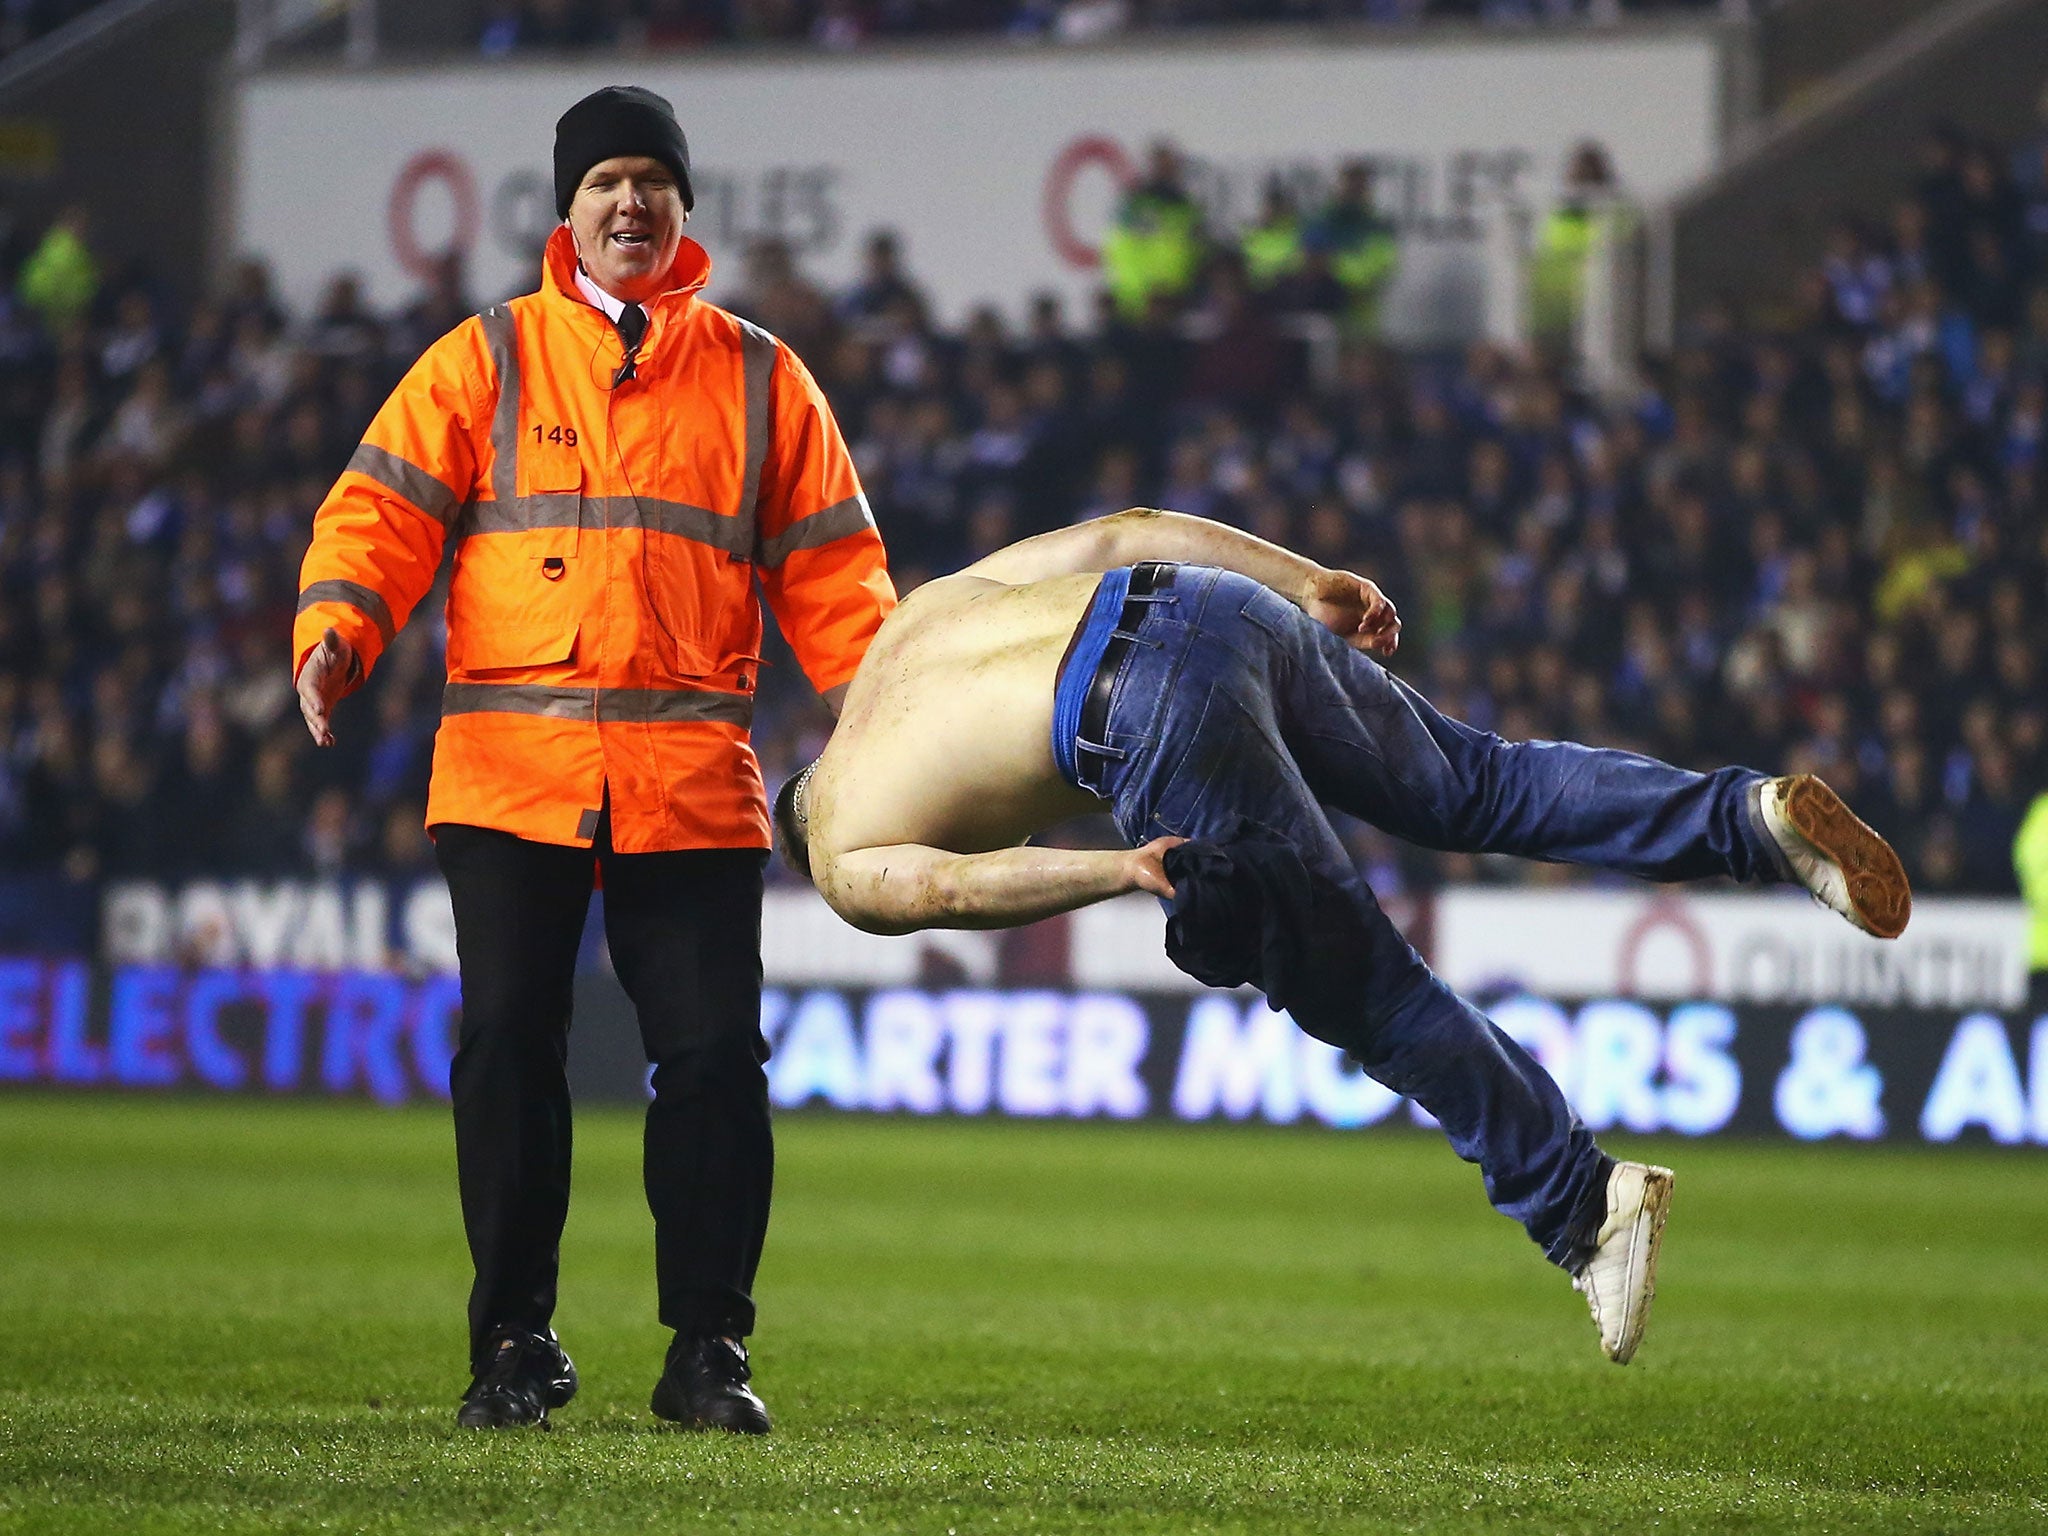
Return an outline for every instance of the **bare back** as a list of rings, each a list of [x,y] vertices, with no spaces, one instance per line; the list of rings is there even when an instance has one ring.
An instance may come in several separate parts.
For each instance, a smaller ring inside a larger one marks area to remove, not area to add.
[[[1355,646],[1391,654],[1399,634],[1399,616],[1372,582],[1351,573],[1334,571],[1228,526],[1157,509],[1135,508],[1019,541],[913,593],[881,627],[845,697],[840,726],[802,788],[778,805],[778,817],[832,909],[865,932],[900,934],[936,926],[988,929],[1026,923],[1132,891],[1171,896],[1163,862],[1170,836],[1124,850],[1017,846],[1034,833],[1079,814],[1102,810],[1105,802],[1066,783],[1055,764],[1052,725],[1059,664],[1100,587],[1102,573],[1153,561],[1233,571],[1278,593]]]
[[[1014,585],[964,574],[933,581],[912,592],[882,626],[848,692],[838,727],[818,764],[808,791],[809,838],[813,849],[825,852],[913,843],[967,854],[1013,846],[1047,825],[1102,807],[1102,801],[1066,783],[1055,766],[1050,739],[1058,665],[1102,578],[1091,572]]]

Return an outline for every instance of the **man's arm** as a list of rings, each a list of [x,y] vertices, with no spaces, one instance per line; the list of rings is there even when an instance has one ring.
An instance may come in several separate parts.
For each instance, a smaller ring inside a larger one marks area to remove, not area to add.
[[[845,687],[897,598],[885,566],[883,547],[849,453],[824,396],[801,361],[780,343],[768,341],[775,353],[770,379],[770,435],[759,478],[757,573],[763,596],[808,679],[837,715]]]
[[[293,642],[293,678],[306,724],[317,745],[332,745],[331,712],[338,701],[360,685],[433,582],[452,521],[474,488],[477,467],[471,424],[486,417],[476,396],[476,379],[487,366],[480,323],[469,320],[427,350],[381,407],[345,468],[315,515],[312,538],[302,564]]]
[[[1021,847],[968,855],[912,844],[860,849],[816,861],[814,881],[835,912],[857,928],[877,934],[902,934],[929,928],[987,929],[1017,926],[1137,890],[1171,898],[1173,890],[1162,868],[1165,851],[1185,840],[1169,836],[1130,850],[1103,851]]]
[[[970,565],[960,574],[1016,586],[1061,575],[1105,571],[1151,559],[1220,567],[1254,579],[1304,609],[1312,617],[1359,648],[1390,654],[1397,648],[1401,622],[1393,605],[1372,581],[1350,572],[1336,571],[1240,530],[1199,517],[1148,508],[1135,508],[1022,541]]]

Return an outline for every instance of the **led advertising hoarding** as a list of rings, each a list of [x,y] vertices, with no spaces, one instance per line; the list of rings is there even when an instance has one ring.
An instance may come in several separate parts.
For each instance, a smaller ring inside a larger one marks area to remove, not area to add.
[[[1798,891],[1726,892],[1631,884],[1620,889],[1543,891],[1465,887],[1382,899],[1390,916],[1449,985],[1469,995],[1627,996],[1667,1003],[1699,1000],[1795,1006],[1837,1001],[1860,1007],[1966,1011],[2018,1009],[2026,993],[2026,907],[2017,900],[1930,896],[1916,900],[1911,928],[1895,942],[1860,933]],[[413,881],[110,881],[101,900],[99,959],[112,966],[173,964],[228,969],[455,971],[454,923],[444,883],[430,875]],[[810,889],[780,888],[767,893],[762,958],[771,985],[877,988],[936,984],[1193,994],[1201,989],[1165,957],[1161,909],[1151,897],[1119,898],[1009,932],[944,930],[883,938],[850,928]],[[586,968],[602,968],[602,923],[592,919],[586,939]]]
[[[783,1109],[980,1116],[1261,1121],[1351,1128],[1429,1122],[1334,1048],[1306,1036],[1252,993],[1135,993],[1061,988],[771,987],[762,1006],[772,1100]],[[2048,1020],[1977,1011],[1649,1003],[1620,997],[1564,1003],[1520,992],[1489,1000],[1488,1015],[1542,1061],[1592,1128],[1648,1133],[1781,1135],[1799,1138],[2048,1145]],[[360,971],[198,970],[17,958],[0,962],[0,1083],[91,1089],[356,1095],[393,1103],[444,1097],[461,1011],[455,979]],[[570,1071],[579,1099],[629,1101],[644,1097],[646,1076],[628,1003],[608,976],[580,981]]]

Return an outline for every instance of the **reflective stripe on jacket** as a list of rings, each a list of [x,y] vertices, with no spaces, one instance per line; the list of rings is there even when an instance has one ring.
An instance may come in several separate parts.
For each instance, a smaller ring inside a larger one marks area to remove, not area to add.
[[[1247,228],[1240,237],[1240,251],[1244,259],[1248,280],[1255,289],[1271,288],[1297,272],[1303,266],[1305,245],[1303,223],[1291,214]]]
[[[1203,251],[1200,213],[1184,195],[1160,193],[1141,188],[1127,196],[1100,249],[1104,280],[1122,313],[1135,320],[1144,318],[1155,292],[1175,296],[1191,288],[1199,275]]]
[[[811,374],[775,337],[696,297],[710,272],[703,249],[685,239],[665,291],[645,305],[650,320],[631,378],[615,383],[624,351],[615,326],[576,292],[574,245],[565,227],[548,242],[542,288],[463,323],[428,349],[387,401],[318,512],[304,564],[294,645],[298,665],[329,625],[353,642],[367,672],[432,584],[445,544],[455,550],[447,602],[447,681],[426,821],[471,823],[554,844],[588,844],[608,790],[614,847],[626,852],[769,845],[766,798],[748,737],[763,628],[756,581],[811,683],[820,692],[848,681],[895,598],[872,517],[837,425]]]
[[[1569,203],[1552,211],[1539,227],[1531,258],[1529,296],[1532,330],[1540,336],[1562,336],[1571,333],[1582,304],[1586,265],[1592,248],[1598,209]]]

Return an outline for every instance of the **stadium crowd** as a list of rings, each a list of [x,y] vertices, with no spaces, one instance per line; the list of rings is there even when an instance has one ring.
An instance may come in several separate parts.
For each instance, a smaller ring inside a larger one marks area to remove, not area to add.
[[[1122,33],[1258,23],[1355,21],[1400,25],[1444,18],[1512,25],[1554,21],[1607,22],[1640,15],[1719,11],[1745,15],[1753,9],[1747,0],[491,0],[482,13],[477,34],[479,50],[489,57],[515,52],[630,48],[686,49],[724,42],[806,41],[830,49],[852,49],[875,41],[963,34],[1084,42]]]
[[[1937,134],[1917,189],[1874,226],[1847,221],[1776,315],[1702,314],[1633,400],[1605,405],[1576,390],[1545,349],[1402,357],[1376,343],[1356,294],[1322,270],[1346,246],[1328,208],[1305,221],[1298,260],[1261,265],[1252,231],[1220,240],[1195,227],[1204,259],[1125,307],[1109,291],[1082,323],[1042,296],[1021,328],[984,309],[955,330],[936,326],[895,239],[873,237],[861,281],[827,294],[769,241],[713,293],[792,343],[823,380],[855,451],[902,589],[1020,535],[1138,503],[1224,519],[1380,580],[1408,622],[1398,669],[1450,712],[1502,733],[1635,746],[1687,764],[1819,770],[1899,846],[1923,891],[2010,892],[2012,836],[2032,791],[2048,780],[2048,700],[2041,677],[2048,576],[2042,481],[2048,393],[2048,176],[1980,145]],[[473,311],[455,266],[402,313],[371,314],[345,274],[311,315],[289,316],[254,263],[219,297],[178,315],[144,282],[97,270],[83,218],[68,216],[10,261],[0,299],[0,871],[81,884],[124,873],[423,873],[432,867],[420,822],[442,676],[436,602],[430,597],[338,720],[340,746],[315,752],[293,703],[285,644],[311,514],[391,384],[426,343]],[[814,751],[829,720],[787,663],[764,672],[756,738],[771,785]],[[1391,893],[1442,879],[1565,879],[1561,872],[1426,855],[1354,828],[1377,885]],[[1289,316],[1319,311],[1347,338],[1334,368],[1314,369]]]

